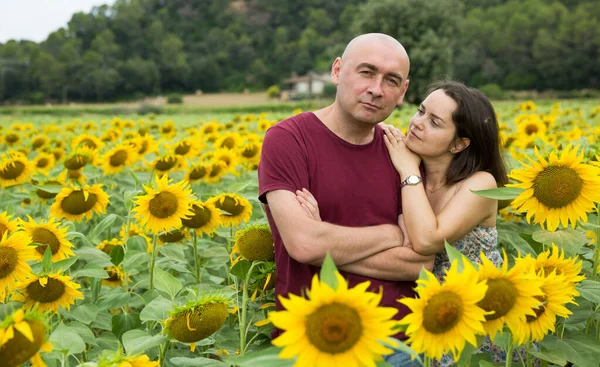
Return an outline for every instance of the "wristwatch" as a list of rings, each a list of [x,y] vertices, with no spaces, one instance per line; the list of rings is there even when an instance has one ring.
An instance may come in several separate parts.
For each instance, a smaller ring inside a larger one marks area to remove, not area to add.
[[[407,185],[416,185],[422,182],[422,178],[420,176],[416,175],[408,175],[405,180],[401,182],[400,187],[401,188],[402,188]]]

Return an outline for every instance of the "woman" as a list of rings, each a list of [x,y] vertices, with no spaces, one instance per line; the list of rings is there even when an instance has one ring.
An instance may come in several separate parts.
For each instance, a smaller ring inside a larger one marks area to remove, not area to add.
[[[441,281],[450,262],[444,248],[445,239],[473,262],[478,262],[481,251],[497,266],[502,265],[502,258],[497,249],[497,233],[496,229],[497,201],[476,195],[471,191],[490,189],[505,185],[507,181],[499,140],[498,125],[493,107],[487,98],[479,91],[454,81],[445,81],[432,85],[432,91],[419,107],[410,122],[406,136],[391,126],[383,125],[385,143],[401,181],[402,213],[398,221],[405,237],[404,246],[411,246],[415,252],[424,255],[436,254],[433,272]],[[297,198],[308,214],[314,218],[320,220],[317,202],[308,191],[298,192]],[[426,179],[425,187],[420,176],[420,164],[424,168]],[[453,361],[445,356],[440,365],[451,365]],[[504,356],[493,352],[495,359],[501,360]],[[488,350],[494,347],[487,344],[482,347]]]

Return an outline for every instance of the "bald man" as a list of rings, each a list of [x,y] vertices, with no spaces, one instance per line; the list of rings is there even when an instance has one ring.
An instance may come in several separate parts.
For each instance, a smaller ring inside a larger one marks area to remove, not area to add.
[[[327,251],[351,286],[366,281],[371,281],[370,291],[384,290],[381,305],[399,309],[396,319],[403,317],[409,310],[396,300],[403,297],[414,297],[414,283],[423,265],[431,267],[434,258],[418,255],[407,247],[402,247],[403,235],[397,224],[401,211],[400,178],[393,166],[383,140],[383,131],[377,124],[387,118],[397,105],[401,104],[409,84],[408,76],[410,64],[405,48],[392,37],[382,34],[364,34],[353,39],[347,46],[343,54],[333,62],[331,73],[332,82],[337,86],[336,98],[332,104],[318,111],[302,113],[282,121],[268,130],[265,136],[259,168],[259,198],[264,205],[275,242],[275,259],[277,267],[276,295],[305,294],[314,275],[318,272]],[[320,220],[310,217],[302,207],[296,196],[297,190],[309,190],[319,203]],[[276,296],[277,310],[282,308]],[[401,332],[396,337],[405,338]]]

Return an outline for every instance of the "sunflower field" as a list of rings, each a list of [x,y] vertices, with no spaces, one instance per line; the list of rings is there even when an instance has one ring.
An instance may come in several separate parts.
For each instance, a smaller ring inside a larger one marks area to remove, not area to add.
[[[0,366],[160,366],[207,367],[248,366],[391,366],[382,359],[396,348],[411,353],[416,365],[511,366],[600,366],[600,215],[600,105],[593,101],[538,102],[503,102],[496,105],[511,183],[505,187],[476,193],[499,200],[498,240],[505,259],[499,268],[484,257],[472,264],[450,245],[445,246],[453,263],[442,283],[424,269],[416,283],[417,298],[400,300],[413,311],[399,322],[392,319],[397,310],[378,306],[381,294],[367,292],[368,282],[349,288],[329,258],[313,281],[308,297],[282,296],[283,311],[274,311],[275,270],[273,240],[262,205],[258,200],[257,170],[264,133],[272,125],[300,110],[282,113],[157,116],[91,116],[79,119],[39,116],[0,117]],[[405,129],[415,109],[409,106],[394,112],[387,122]],[[408,338],[402,342],[390,337],[402,329]],[[277,327],[284,332],[271,342],[270,334]]]

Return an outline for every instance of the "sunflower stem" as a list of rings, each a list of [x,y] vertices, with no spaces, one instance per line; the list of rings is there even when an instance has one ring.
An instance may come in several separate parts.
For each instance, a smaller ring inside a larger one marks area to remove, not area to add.
[[[600,260],[600,228],[596,226],[595,232],[595,236],[596,236],[595,240],[594,253],[594,264],[592,269],[593,279],[595,281],[597,280],[598,276],[598,268]],[[600,204],[597,204],[596,210],[597,220],[597,225],[599,225],[600,227]]]
[[[431,358],[429,356],[425,355],[423,365],[423,367],[430,367],[431,365]]]
[[[508,367],[510,367],[512,362],[513,344],[512,332],[511,334],[509,331],[509,335],[508,348],[506,352],[506,362],[505,366]]]
[[[152,253],[152,258],[150,268],[150,290],[153,290],[153,286],[154,284],[153,280],[155,264],[156,263],[157,251],[157,234],[153,234]]]
[[[254,267],[256,263],[253,261],[246,275],[243,286],[242,293],[243,296],[242,301],[241,309],[240,330],[240,354],[242,357],[245,353],[247,331],[248,325],[246,325],[247,313],[247,306],[249,299],[247,290],[251,275]]]
[[[193,252],[195,267],[195,272],[196,276],[197,284],[200,284],[200,264],[198,256],[197,242],[197,238],[196,231],[192,229],[193,243]]]
[[[164,361],[168,350],[170,341],[167,339],[159,349],[159,366],[163,366]]]

